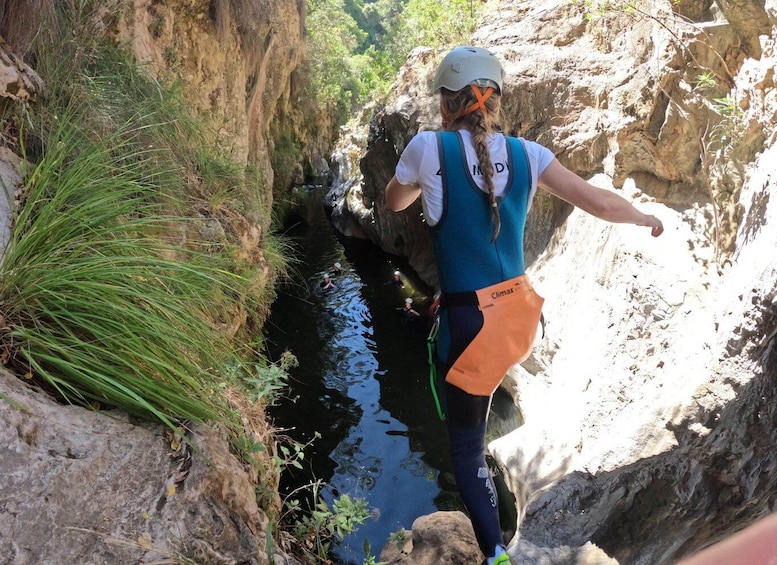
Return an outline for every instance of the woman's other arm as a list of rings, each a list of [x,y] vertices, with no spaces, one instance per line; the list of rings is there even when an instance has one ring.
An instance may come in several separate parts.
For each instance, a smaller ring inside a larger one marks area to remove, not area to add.
[[[717,543],[682,561],[677,565],[772,565],[777,562],[777,512],[762,519],[724,540]]]
[[[385,190],[386,202],[387,207],[394,211],[400,211],[405,209],[413,203],[421,194],[421,188],[417,185],[404,185],[398,182],[395,175],[387,185]]]

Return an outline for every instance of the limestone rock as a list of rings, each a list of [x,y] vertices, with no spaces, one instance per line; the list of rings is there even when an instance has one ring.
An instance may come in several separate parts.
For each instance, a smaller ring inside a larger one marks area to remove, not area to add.
[[[210,124],[218,142],[235,161],[254,164],[267,175],[265,186],[270,187],[273,183],[270,155],[273,143],[270,133],[271,125],[287,108],[290,95],[289,78],[304,58],[303,13],[299,4],[291,1],[229,2],[210,2],[206,0],[176,0],[162,3],[151,0],[133,0],[130,9],[122,13],[115,32],[119,43],[130,44],[138,59],[156,76],[163,78],[172,70],[182,79],[187,98],[193,110]]]
[[[774,192],[777,130],[776,35],[763,31],[763,17],[755,18],[743,33],[744,22],[719,20],[708,3],[681,3],[676,9],[699,22],[676,18],[670,4],[655,4],[650,15],[607,14],[587,20],[582,3],[505,1],[496,5],[485,16],[472,41],[495,52],[507,67],[502,125],[507,133],[534,139],[551,148],[561,162],[597,186],[617,192],[644,211],[662,218],[666,232],[654,239],[641,227],[605,223],[550,197],[536,198],[527,224],[526,251],[529,276],[545,301],[546,334],[524,366],[513,368],[504,383],[520,411],[525,424],[488,444],[515,497],[520,524],[509,550],[519,563],[582,563],[583,548],[593,549],[590,559],[632,565],[672,563],[774,511],[773,494],[777,482],[775,392],[777,369],[777,267],[771,259],[777,246],[777,208],[769,195]],[[361,166],[361,207],[370,210],[368,237],[390,252],[405,255],[430,284],[435,283],[427,233],[417,204],[397,215],[385,210],[382,193],[400,153],[414,132],[434,126],[435,104],[427,85],[438,54],[417,49],[398,78],[392,95],[374,112]],[[728,98],[738,119],[730,122],[711,101]],[[715,88],[705,91],[699,86],[699,65],[715,77]]]
[[[411,536],[401,542],[390,541],[384,547],[380,555],[380,560],[391,564],[426,565],[447,563],[454,564],[476,564],[483,560],[476,543],[473,529],[467,516],[460,512],[438,512],[431,515],[419,517],[413,524]]]
[[[27,65],[15,54],[8,47],[0,37],[0,98],[8,98],[15,101],[31,102],[44,93],[44,83],[34,70]]]
[[[6,247],[11,237],[11,223],[12,213],[15,208],[15,202],[14,193],[17,189],[18,184],[20,180],[20,168],[21,158],[6,147],[0,147],[0,182],[2,182],[2,186],[9,187],[8,191],[4,190],[0,191],[0,259],[3,255]]]
[[[36,72],[22,61],[0,37],[0,99],[24,104],[36,101],[46,91],[43,82]],[[18,197],[21,158],[10,149],[7,145],[15,146],[19,141],[14,138],[15,134],[9,124],[5,124],[5,130],[0,135],[4,144],[0,149],[0,209],[0,256],[1,258],[11,235],[11,215]]]
[[[460,512],[436,512],[436,513],[418,518],[412,525],[412,531],[404,538],[387,542],[380,555],[380,561],[393,565],[481,565],[483,556],[478,549],[471,523],[466,515]],[[555,548],[539,547],[522,539],[507,550],[514,563],[525,565],[617,565],[617,561],[613,560],[593,544],[587,543],[581,547],[565,547]]]
[[[190,435],[195,451],[173,441],[165,428],[134,422],[119,412],[96,412],[73,406],[61,406],[8,373],[0,373],[0,416],[3,454],[0,460],[2,515],[0,522],[0,550],[5,562],[17,565],[37,563],[148,563],[187,558],[199,563],[270,563],[268,552],[277,554],[275,563],[295,563],[278,550],[266,547],[267,518],[256,505],[255,485],[241,464],[229,452],[225,435],[214,428],[200,427]]]

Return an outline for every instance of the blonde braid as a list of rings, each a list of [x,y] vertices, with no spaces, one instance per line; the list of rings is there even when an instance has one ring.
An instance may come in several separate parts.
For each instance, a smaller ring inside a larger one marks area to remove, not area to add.
[[[500,106],[500,96],[495,93],[485,101],[487,112],[477,111],[462,116],[458,115],[464,108],[468,108],[475,100],[475,96],[469,87],[456,92],[451,92],[441,88],[444,126],[447,131],[454,131],[461,129],[467,129],[471,134],[480,170],[483,175],[489,198],[494,226],[494,230],[491,241],[495,241],[500,232],[501,220],[496,199],[493,179],[495,171],[488,148],[487,135],[499,130],[498,122]],[[447,116],[453,116],[449,123],[445,122]]]
[[[500,231],[501,225],[501,221],[495,194],[495,189],[493,181],[494,172],[494,168],[489,151],[486,136],[488,132],[481,113],[477,112],[476,117],[477,123],[471,132],[473,144],[478,158],[479,165],[487,190],[492,213],[492,219],[494,223],[494,230],[491,241],[495,241]]]

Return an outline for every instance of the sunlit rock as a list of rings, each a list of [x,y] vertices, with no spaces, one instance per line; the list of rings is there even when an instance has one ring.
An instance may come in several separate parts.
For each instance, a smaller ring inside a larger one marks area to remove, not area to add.
[[[488,445],[515,496],[520,525],[509,549],[517,563],[532,563],[529,546],[559,550],[593,543],[606,559],[625,564],[671,563],[733,532],[774,510],[771,496],[777,483],[777,460],[771,448],[777,439],[774,377],[777,373],[777,264],[771,258],[777,245],[777,210],[774,205],[776,121],[775,34],[758,36],[758,59],[738,28],[719,18],[700,26],[675,17],[670,4],[655,5],[649,14],[608,13],[588,19],[582,4],[503,2],[485,15],[472,43],[492,49],[506,64],[504,130],[550,146],[561,162],[596,185],[614,191],[664,222],[666,233],[653,239],[645,228],[605,223],[546,196],[535,199],[527,227],[526,253],[534,286],[545,299],[545,335],[525,364],[512,370],[503,385],[512,395],[524,423]],[[433,124],[432,94],[407,97],[404,77],[415,73],[420,94],[434,65],[415,65],[400,72],[395,91],[373,117],[371,142],[362,162],[382,174],[363,178],[362,197],[372,203],[381,247],[412,257],[411,264],[422,272],[432,261],[431,251],[421,257],[418,242],[427,237],[416,206],[396,215],[380,207],[382,193],[396,159],[412,134]],[[718,78],[712,90],[702,89],[699,65]],[[707,21],[712,12],[686,3],[682,9]],[[560,553],[543,563],[570,563]],[[407,124],[407,117],[416,115],[416,127]],[[739,117],[728,122],[725,112]]]

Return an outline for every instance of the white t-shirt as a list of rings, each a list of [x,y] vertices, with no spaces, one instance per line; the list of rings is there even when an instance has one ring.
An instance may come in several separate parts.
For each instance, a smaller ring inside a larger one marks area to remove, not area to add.
[[[436,134],[432,131],[423,131],[414,136],[405,148],[396,167],[395,174],[398,182],[404,185],[419,185],[422,189],[422,204],[427,223],[431,226],[436,225],[442,214],[442,180]],[[496,197],[500,196],[504,191],[508,178],[507,142],[501,133],[488,135],[487,141],[495,171],[493,179]],[[519,138],[526,152],[530,166],[532,180],[530,189],[529,206],[537,188],[538,178],[555,157],[550,150],[539,144]],[[481,190],[486,191],[483,176],[479,172],[477,155],[473,146],[470,132],[466,130],[459,130],[465,147],[467,165],[475,182]]]

